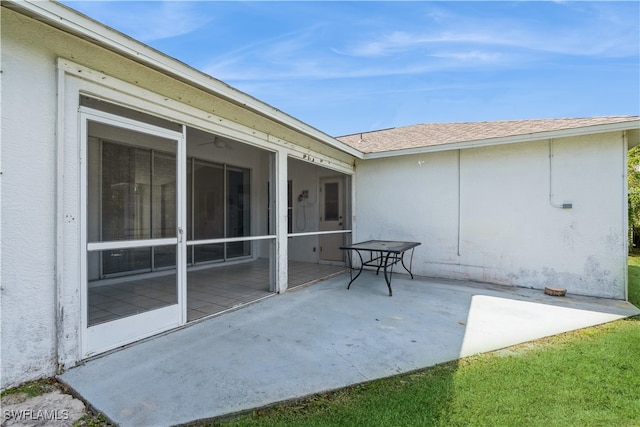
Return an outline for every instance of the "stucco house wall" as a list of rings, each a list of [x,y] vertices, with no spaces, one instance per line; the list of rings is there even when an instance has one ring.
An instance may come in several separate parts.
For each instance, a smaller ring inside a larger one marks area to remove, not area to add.
[[[2,289],[1,293],[2,315],[2,344],[1,348],[2,372],[2,386],[22,380],[53,374],[56,369],[56,289],[55,285],[56,265],[56,220],[55,216],[56,196],[55,186],[56,178],[56,82],[55,61],[51,51],[41,44],[32,43],[15,33],[16,17],[2,9],[2,134],[1,157],[2,161],[1,252]]]
[[[626,144],[622,131],[600,134],[367,160],[357,162],[356,203],[359,214],[356,219],[355,236],[356,240],[387,239],[418,241],[423,244],[415,251],[413,272],[419,275],[529,287],[563,286],[569,293],[621,299],[626,299],[627,212],[626,207]],[[562,208],[562,204],[570,204],[571,208]]]

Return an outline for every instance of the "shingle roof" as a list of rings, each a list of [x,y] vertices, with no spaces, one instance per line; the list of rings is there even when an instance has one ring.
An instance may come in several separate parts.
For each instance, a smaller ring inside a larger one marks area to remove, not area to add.
[[[521,120],[485,122],[443,123],[421,124],[361,133],[337,137],[338,140],[366,154],[435,146],[484,140],[522,136],[540,133],[574,129],[595,126],[637,121],[640,119],[638,116],[605,116],[601,117]]]

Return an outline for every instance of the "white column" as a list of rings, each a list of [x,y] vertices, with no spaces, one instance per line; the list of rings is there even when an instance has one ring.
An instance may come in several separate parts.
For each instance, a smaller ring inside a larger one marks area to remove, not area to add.
[[[282,293],[287,290],[288,282],[288,227],[287,190],[288,170],[287,165],[288,157],[286,151],[282,150],[276,153],[276,181],[275,185],[276,191],[276,236],[276,275],[275,292]]]

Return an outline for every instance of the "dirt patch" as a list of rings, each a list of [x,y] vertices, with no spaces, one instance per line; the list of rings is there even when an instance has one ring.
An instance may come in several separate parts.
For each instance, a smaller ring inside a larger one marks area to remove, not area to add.
[[[2,427],[14,427],[21,426],[25,427],[42,426],[69,427],[73,426],[78,427],[88,426],[95,427],[109,425],[103,417],[92,414],[81,400],[73,397],[63,386],[52,379],[43,380],[27,383],[13,389],[4,391],[0,400],[0,407],[2,411]]]
[[[5,396],[1,401],[3,419],[2,426],[71,426],[87,414],[84,403],[68,394],[64,394],[61,390],[55,390],[44,394],[36,396],[30,396],[26,393],[17,393]]]

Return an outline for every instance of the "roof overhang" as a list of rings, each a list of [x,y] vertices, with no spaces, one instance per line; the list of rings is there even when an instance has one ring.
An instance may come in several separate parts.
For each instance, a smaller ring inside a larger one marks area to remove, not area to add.
[[[640,119],[637,120],[567,129],[542,132],[504,137],[473,140],[444,144],[381,152],[366,153],[361,157],[364,159],[373,159],[427,153],[474,148],[496,145],[510,144],[558,138],[562,138],[618,131],[626,131],[626,137],[628,142],[629,148],[640,144]]]
[[[24,0],[2,0],[2,6],[93,43],[174,78],[253,112],[334,148],[362,159],[362,153],[325,133],[261,101],[183,63],[113,29],[78,12],[62,4],[52,1]]]

